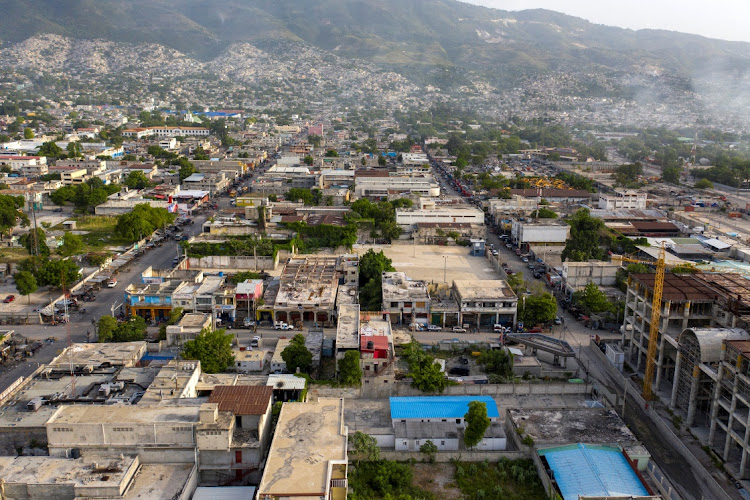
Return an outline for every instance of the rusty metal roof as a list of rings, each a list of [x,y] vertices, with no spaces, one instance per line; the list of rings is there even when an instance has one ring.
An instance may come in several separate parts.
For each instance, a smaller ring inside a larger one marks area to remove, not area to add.
[[[273,388],[266,386],[216,386],[213,391],[209,399],[210,403],[219,403],[219,411],[229,411],[236,415],[261,415],[265,413],[268,408],[273,392]]]
[[[674,301],[701,301],[710,302],[716,300],[719,294],[717,290],[708,285],[702,278],[694,275],[677,275],[666,272],[664,280],[663,300]],[[650,290],[654,289],[655,274],[649,273],[632,274],[631,278],[641,283]]]

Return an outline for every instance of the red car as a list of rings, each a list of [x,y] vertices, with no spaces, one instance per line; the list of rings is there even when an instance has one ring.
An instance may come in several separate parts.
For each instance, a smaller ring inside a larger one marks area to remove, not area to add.
[[[9,303],[14,301],[15,299],[15,295],[9,295],[4,299],[4,303]]]

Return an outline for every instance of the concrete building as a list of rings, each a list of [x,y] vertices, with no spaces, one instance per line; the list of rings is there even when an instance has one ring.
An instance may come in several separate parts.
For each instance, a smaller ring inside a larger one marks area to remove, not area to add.
[[[240,373],[262,372],[265,366],[266,352],[259,350],[248,350],[234,349],[235,363],[235,370]]]
[[[452,290],[453,295],[459,306],[459,325],[468,325],[475,329],[491,327],[496,324],[515,326],[517,321],[517,308],[518,298],[505,280],[454,280]]]
[[[562,276],[566,294],[567,296],[571,296],[575,292],[583,289],[590,283],[600,286],[614,286],[616,283],[616,278],[617,272],[621,267],[620,263],[614,262],[592,261],[586,262],[564,262],[562,266],[563,271]]]
[[[132,284],[128,285],[125,291],[125,311],[128,316],[137,315],[141,316],[148,321],[153,319],[162,320],[169,318],[169,314],[173,308],[172,300],[173,293],[184,283],[179,280],[170,280],[159,283],[147,284]]]
[[[657,343],[655,390],[660,390],[664,381],[673,381],[678,370],[680,345],[677,339],[686,330],[700,330],[706,328],[748,328],[747,319],[750,315],[750,281],[739,275],[729,274],[681,275],[668,273],[665,275]],[[654,274],[631,274],[626,297],[622,344],[626,362],[638,371],[644,370],[648,350]],[[672,384],[664,389],[671,392]]]
[[[513,243],[517,245],[524,251],[532,250],[540,257],[545,253],[561,253],[570,234],[570,226],[561,222],[547,222],[525,221],[513,220],[511,228],[511,239]]]
[[[348,468],[347,443],[348,429],[344,422],[344,399],[320,399],[316,402],[294,403],[284,403],[280,412],[277,427],[262,477],[257,492],[257,500],[279,500],[291,498],[318,498],[342,500],[346,498]]]
[[[360,361],[366,386],[372,385],[366,388],[374,390],[374,385],[393,383],[395,379],[395,375],[393,367],[395,356],[390,322],[385,320],[366,316],[360,323]]]
[[[287,370],[286,363],[283,359],[281,355],[285,348],[291,343],[291,339],[279,339],[278,341],[272,357],[270,369],[271,373],[285,373]]]
[[[212,196],[214,196],[228,188],[231,181],[221,170],[220,172],[207,174],[208,173],[195,173],[186,178],[182,182],[182,188],[187,191],[206,191]]]
[[[396,223],[402,226],[410,226],[421,223],[450,223],[477,224],[481,225],[484,224],[484,212],[476,208],[466,205],[459,205],[450,207],[442,206],[433,209],[396,209]]]
[[[336,359],[342,358],[347,350],[357,350],[361,347],[359,338],[360,332],[360,305],[355,303],[347,303],[339,305],[338,310],[338,317],[336,339]]]
[[[177,324],[166,326],[167,345],[176,345],[180,346],[193,339],[204,329],[212,327],[212,322],[210,314],[196,313],[187,313],[181,318]]]
[[[599,198],[599,208],[606,210],[617,210],[621,209],[632,210],[643,210],[646,208],[648,195],[644,192],[629,190],[615,190],[613,194],[601,194]]]
[[[275,321],[284,321],[293,325],[299,322],[316,323],[321,326],[329,324],[335,313],[335,301],[339,284],[338,259],[334,257],[312,256],[301,258],[293,258],[288,261],[281,274],[279,290],[273,308]]]
[[[485,433],[485,437],[477,444],[476,449],[488,451],[505,450],[507,446],[507,439],[501,423],[496,401],[490,396],[429,396],[425,397],[390,397],[391,420],[395,433],[395,450],[400,451],[419,451],[420,447],[428,440],[432,441],[440,451],[456,451],[460,449],[460,434],[466,425],[464,417],[468,411],[470,402],[478,401],[485,404],[491,424]]]
[[[414,323],[426,324],[429,322],[430,300],[427,290],[427,284],[420,280],[411,280],[402,272],[384,272],[382,276],[382,311],[389,314],[391,321],[401,325],[410,325]]]
[[[75,169],[71,170],[64,170],[60,171],[61,177],[61,182],[65,185],[75,185],[83,183],[90,177],[86,169]]]
[[[388,199],[389,196],[396,196],[400,197],[404,194],[409,194],[421,196],[432,196],[436,197],[440,195],[440,185],[430,176],[390,177],[361,177],[357,174],[354,192],[357,198]]]

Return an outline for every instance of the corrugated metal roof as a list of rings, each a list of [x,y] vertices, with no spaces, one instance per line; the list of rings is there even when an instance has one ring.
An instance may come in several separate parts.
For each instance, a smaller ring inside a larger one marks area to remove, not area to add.
[[[430,397],[390,397],[391,419],[446,418],[463,418],[468,411],[469,403],[473,401],[480,401],[486,404],[488,418],[498,418],[499,414],[496,403],[493,398],[486,396],[434,396]]]
[[[216,386],[213,391],[209,399],[210,403],[219,403],[219,411],[229,411],[236,415],[261,415],[265,413],[267,409],[273,393],[273,388],[266,386]]]
[[[539,451],[546,459],[552,470],[564,500],[577,500],[581,497],[626,497],[649,496],[648,492],[619,449],[612,447],[578,444]]]

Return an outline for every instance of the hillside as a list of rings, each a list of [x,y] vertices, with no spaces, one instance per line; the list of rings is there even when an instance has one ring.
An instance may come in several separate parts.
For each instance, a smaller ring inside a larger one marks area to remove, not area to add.
[[[750,44],[715,40],[693,35],[651,30],[635,31],[593,24],[578,18],[546,10],[530,10],[513,13],[447,0],[228,0],[219,3],[209,0],[1,0],[0,36],[4,42],[17,43],[43,32],[74,38],[99,39],[116,42],[158,44],[203,61],[214,59],[233,43],[246,42],[273,55],[285,41],[301,42],[345,58],[355,58],[395,71],[418,83],[436,83],[442,87],[459,86],[469,80],[488,79],[499,87],[512,85],[520,76],[555,71],[666,75],[678,86],[708,87],[719,78],[742,82],[750,64]]]

